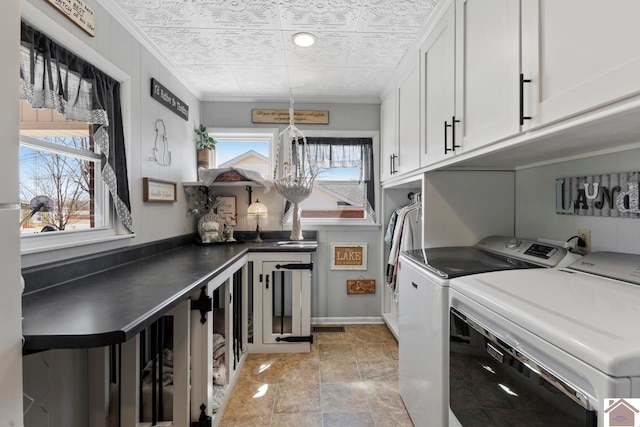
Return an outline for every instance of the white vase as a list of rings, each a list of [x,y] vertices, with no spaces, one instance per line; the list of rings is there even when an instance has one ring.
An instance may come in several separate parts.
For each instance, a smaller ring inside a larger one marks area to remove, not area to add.
[[[293,203],[293,211],[292,226],[290,238],[292,240],[304,240],[302,233],[301,224],[301,210],[298,203]]]

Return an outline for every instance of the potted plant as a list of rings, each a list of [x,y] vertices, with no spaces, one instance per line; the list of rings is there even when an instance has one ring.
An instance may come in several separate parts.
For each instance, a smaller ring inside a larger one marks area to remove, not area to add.
[[[197,160],[197,167],[200,168],[200,167],[207,168],[209,167],[209,150],[213,151],[217,142],[214,138],[209,135],[207,131],[205,126],[201,124],[198,128],[195,129],[196,138]]]

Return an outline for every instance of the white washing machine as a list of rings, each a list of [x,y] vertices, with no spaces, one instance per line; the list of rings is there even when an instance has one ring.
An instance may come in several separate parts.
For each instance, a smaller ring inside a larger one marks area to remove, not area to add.
[[[607,398],[640,397],[640,275],[640,255],[603,252],[586,255],[566,268],[487,273],[451,280],[450,311],[456,319],[457,337],[464,336],[466,340],[451,343],[449,356],[451,425],[524,426],[606,426],[605,419],[614,412],[604,412],[611,403]],[[635,414],[636,419],[635,426],[640,425],[640,414]]]
[[[529,240],[500,236],[489,236],[472,247],[446,247],[411,250],[401,254],[398,277],[399,309],[399,383],[400,393],[415,427],[441,427],[447,425],[448,407],[449,303],[449,279],[481,273],[508,270],[533,269],[563,265],[579,257],[562,248]]]

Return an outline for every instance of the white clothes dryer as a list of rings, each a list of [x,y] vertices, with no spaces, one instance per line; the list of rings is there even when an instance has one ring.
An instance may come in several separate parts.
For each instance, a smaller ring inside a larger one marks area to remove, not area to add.
[[[467,338],[451,343],[449,359],[451,425],[524,426],[583,426],[628,425],[605,423],[605,418],[612,414],[608,407],[623,398],[640,397],[640,268],[640,255],[602,252],[586,255],[566,268],[498,272],[458,278],[451,281],[450,311],[457,320],[459,334]],[[640,414],[636,414],[637,421],[633,425],[640,425]]]

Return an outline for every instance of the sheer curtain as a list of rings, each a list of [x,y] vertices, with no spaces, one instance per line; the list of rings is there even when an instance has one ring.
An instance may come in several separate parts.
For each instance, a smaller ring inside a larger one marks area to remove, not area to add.
[[[371,138],[351,138],[329,137],[307,137],[308,155],[310,159],[310,163],[321,169],[325,168],[354,167],[359,167],[361,171],[360,181],[365,183],[364,196],[364,208],[368,217],[372,222],[376,222],[376,214],[373,206],[375,206],[375,183],[374,176],[373,143]],[[304,157],[307,153],[298,153]]]
[[[103,179],[109,189],[118,216],[129,231],[133,233],[126,162],[125,144],[123,131],[120,98],[120,84],[98,69],[57,44],[45,35],[23,22],[21,28],[20,73],[20,97],[27,100],[33,108],[41,108],[54,109],[67,119],[86,122],[92,124],[94,139],[100,149],[102,157],[101,170]]]

